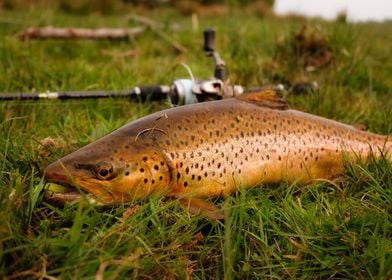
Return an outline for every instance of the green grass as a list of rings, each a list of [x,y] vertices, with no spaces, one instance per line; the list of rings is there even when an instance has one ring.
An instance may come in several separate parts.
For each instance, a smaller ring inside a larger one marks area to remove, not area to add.
[[[338,183],[319,182],[305,187],[283,183],[276,187],[267,186],[240,192],[233,196],[215,201],[225,211],[225,222],[212,222],[201,217],[190,215],[175,201],[158,198],[148,198],[133,205],[102,209],[84,205],[68,205],[60,209],[43,202],[41,172],[48,163],[108,133],[121,125],[159,109],[166,108],[168,104],[148,103],[143,104],[126,100],[112,99],[80,101],[1,102],[0,110],[0,276],[11,279],[57,277],[64,279],[177,278],[216,279],[261,278],[281,279],[314,278],[387,279],[392,276],[392,165],[384,160],[349,166],[343,180]],[[217,30],[217,47],[228,66],[228,74],[232,82],[249,86],[269,84],[277,79],[293,81],[305,77],[320,84],[319,92],[302,96],[287,95],[291,107],[352,124],[365,124],[372,132],[392,134],[392,103],[390,97],[392,85],[392,65],[390,45],[392,33],[392,23],[355,25],[314,20],[261,18],[232,9],[230,17],[222,16],[200,18],[200,28],[214,26]],[[185,71],[175,68],[179,62],[186,62],[197,77],[206,78],[213,74],[212,62],[203,55],[201,30],[193,32],[190,17],[182,17],[171,10],[155,10],[148,15],[163,23],[163,31],[186,47],[189,51],[180,55],[166,42],[150,31],[133,40],[120,42],[62,41],[51,40],[20,42],[14,34],[30,25],[79,26],[88,27],[111,26],[129,26],[125,14],[102,16],[98,15],[76,16],[52,10],[42,12],[33,9],[26,11],[0,11],[0,92],[93,89],[121,89],[144,84],[169,84],[174,78],[187,77]],[[305,23],[315,35],[325,38],[334,58],[332,63],[313,72],[305,72],[303,65],[304,55],[293,49],[292,34],[299,31]],[[137,48],[138,56],[121,58],[103,55],[102,50],[125,51]],[[55,139],[57,144],[44,147],[38,143],[48,136]],[[167,30],[174,24],[181,26],[178,32]]]

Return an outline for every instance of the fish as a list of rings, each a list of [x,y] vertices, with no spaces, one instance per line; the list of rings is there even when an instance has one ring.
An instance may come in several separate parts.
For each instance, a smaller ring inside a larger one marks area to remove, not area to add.
[[[138,119],[48,165],[44,171],[44,177],[47,182],[61,185],[66,189],[62,191],[47,191],[49,200],[60,202],[74,201],[83,196],[100,205],[109,205],[127,203],[153,195],[176,198],[193,213],[202,214],[217,220],[222,217],[217,208],[208,199],[232,194],[240,189],[268,185],[278,184],[284,181],[304,185],[321,179],[332,180],[342,175],[345,171],[345,162],[360,160],[366,161],[372,156],[377,158],[384,156],[391,160],[392,146],[392,137],[366,132],[349,125],[307,113],[291,109],[278,91],[268,89],[249,93],[232,98],[171,108]]]

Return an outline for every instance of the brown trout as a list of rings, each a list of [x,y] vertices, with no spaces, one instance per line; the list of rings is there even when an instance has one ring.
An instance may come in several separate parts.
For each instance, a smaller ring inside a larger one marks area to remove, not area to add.
[[[371,153],[378,157],[382,153],[390,158],[392,151],[392,138],[362,131],[348,125],[302,112],[288,109],[286,102],[273,90],[245,94],[240,97],[173,108],[149,115],[124,126],[104,137],[50,164],[44,171],[44,176],[47,181],[66,186],[66,192],[48,192],[49,198],[59,201],[71,201],[85,194],[102,205],[128,202],[157,193],[172,197],[179,197],[193,212],[214,210],[205,202],[199,198],[210,198],[232,193],[241,188],[249,188],[264,184],[273,184],[285,181],[306,184],[316,179],[333,179],[344,172],[344,164],[346,160],[367,160]]]

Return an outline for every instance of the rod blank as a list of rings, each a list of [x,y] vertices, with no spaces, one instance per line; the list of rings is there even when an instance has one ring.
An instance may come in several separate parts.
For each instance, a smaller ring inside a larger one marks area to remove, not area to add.
[[[143,100],[147,99],[152,100],[161,100],[166,98],[170,91],[170,86],[143,86],[141,87],[135,87],[131,89],[127,90],[105,91],[73,91],[41,92],[42,93],[34,92],[28,93],[24,92],[8,93],[0,93],[0,101],[15,100],[27,100],[50,99],[81,99],[98,98],[121,97],[140,98]]]

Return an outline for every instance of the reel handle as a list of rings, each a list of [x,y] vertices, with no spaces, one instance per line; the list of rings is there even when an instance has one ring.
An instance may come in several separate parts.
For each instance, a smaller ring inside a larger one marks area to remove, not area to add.
[[[209,57],[213,57],[215,65],[214,78],[218,79],[223,81],[225,77],[225,64],[223,60],[221,58],[218,52],[214,50],[215,36],[215,30],[211,28],[206,28],[203,33],[204,35],[204,52],[205,50],[207,56]]]
[[[214,51],[215,34],[215,30],[211,28],[206,28],[203,33],[204,35],[204,51],[206,52],[207,56],[211,56]]]

